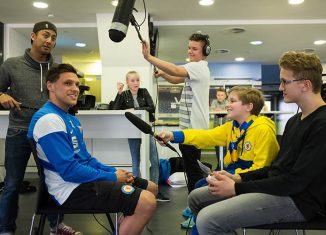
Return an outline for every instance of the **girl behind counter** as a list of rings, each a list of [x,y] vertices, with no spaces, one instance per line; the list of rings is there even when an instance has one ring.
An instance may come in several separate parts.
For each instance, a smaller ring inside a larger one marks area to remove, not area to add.
[[[134,110],[147,110],[149,113],[149,118],[150,122],[154,122],[155,120],[154,114],[155,108],[153,101],[149,93],[146,88],[140,88],[140,78],[139,74],[135,71],[129,71],[126,75],[126,80],[127,90],[123,91],[124,84],[120,82],[117,83],[117,88],[118,92],[114,102],[113,109],[118,110],[127,110],[125,109]],[[140,152],[141,138],[129,138],[128,141],[131,155],[132,159],[132,172],[134,176],[141,177],[140,170]],[[150,180],[157,184],[158,184],[159,174],[159,161],[157,151],[153,137],[151,135],[150,140]]]

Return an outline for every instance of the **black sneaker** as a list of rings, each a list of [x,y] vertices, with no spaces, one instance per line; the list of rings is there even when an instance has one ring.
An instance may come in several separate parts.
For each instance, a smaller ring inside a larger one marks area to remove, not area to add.
[[[160,202],[170,202],[170,198],[169,198],[165,196],[161,193],[159,192],[156,197],[156,200]]]

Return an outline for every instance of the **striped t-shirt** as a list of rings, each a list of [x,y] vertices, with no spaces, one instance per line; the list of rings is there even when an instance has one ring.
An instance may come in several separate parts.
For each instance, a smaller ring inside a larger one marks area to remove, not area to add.
[[[191,62],[184,65],[184,66],[188,73],[189,77],[185,81],[185,85],[182,92],[180,101],[179,116],[179,125],[181,129],[209,129],[209,93],[210,73],[207,61],[202,60],[198,62]]]

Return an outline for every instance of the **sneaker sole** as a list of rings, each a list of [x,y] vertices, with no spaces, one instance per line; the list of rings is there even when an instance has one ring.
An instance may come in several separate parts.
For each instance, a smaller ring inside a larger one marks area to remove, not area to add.
[[[156,199],[156,201],[161,202],[170,202],[170,200],[158,199]]]

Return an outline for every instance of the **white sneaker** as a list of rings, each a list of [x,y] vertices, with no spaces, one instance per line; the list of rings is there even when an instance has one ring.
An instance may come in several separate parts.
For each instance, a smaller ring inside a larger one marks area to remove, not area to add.
[[[60,223],[58,226],[58,228],[56,232],[56,228],[51,228],[50,233],[50,235],[83,235],[83,233],[79,231],[75,231],[72,227],[68,226],[63,223]]]
[[[156,199],[157,201],[162,202],[170,202],[170,198],[167,197],[160,192],[158,192]]]

